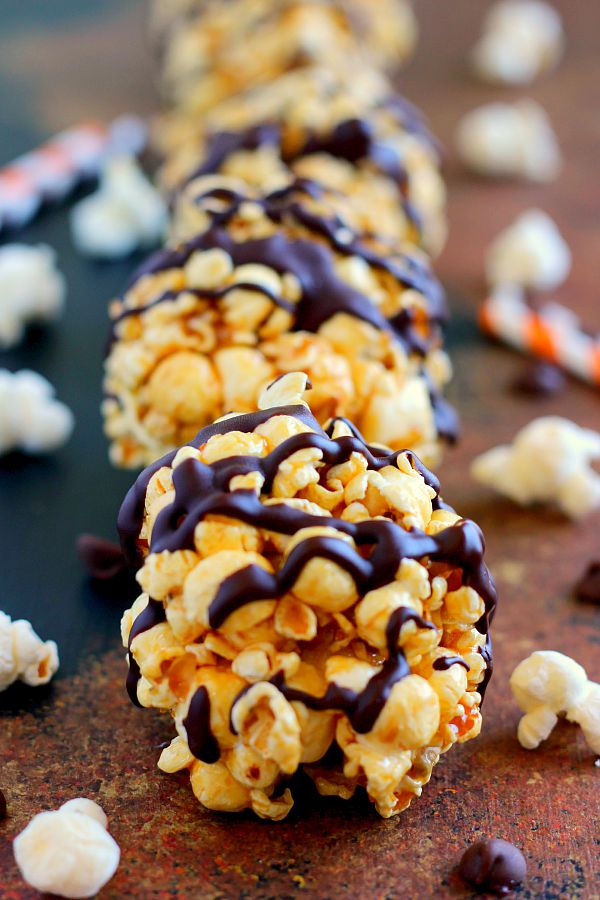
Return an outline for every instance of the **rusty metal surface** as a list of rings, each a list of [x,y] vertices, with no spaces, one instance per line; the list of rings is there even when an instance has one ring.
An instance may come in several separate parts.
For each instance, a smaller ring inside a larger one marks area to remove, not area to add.
[[[538,204],[556,218],[575,252],[575,270],[560,296],[598,329],[600,322],[597,287],[600,198],[596,167],[600,133],[600,112],[597,106],[600,64],[596,46],[600,6],[559,2],[569,30],[568,56],[558,70],[527,92],[545,104],[554,121],[567,160],[562,177],[547,188],[493,185],[467,178],[449,157],[451,239],[438,268],[450,291],[454,315],[450,338],[457,373],[452,392],[464,419],[464,437],[459,447],[448,455],[441,472],[446,498],[482,525],[488,538],[489,561],[502,594],[494,629],[496,668],[484,709],[482,737],[450,752],[437,768],[422,798],[398,818],[382,822],[365,803],[305,798],[282,824],[262,823],[247,815],[226,817],[202,811],[193,798],[185,777],[164,776],[155,768],[160,743],[171,735],[168,719],[130,707],[122,689],[124,662],[114,629],[120,599],[90,594],[73,569],[74,588],[61,615],[72,617],[71,639],[84,649],[62,679],[34,694],[17,691],[4,698],[0,732],[0,786],[7,795],[11,817],[0,823],[0,868],[3,900],[28,900],[39,895],[24,886],[12,861],[11,839],[35,813],[81,794],[100,800],[123,852],[118,874],[101,894],[102,899],[147,898],[429,898],[472,896],[453,872],[465,846],[482,836],[500,836],[521,846],[527,858],[530,876],[516,895],[556,900],[600,898],[600,772],[576,728],[563,722],[537,752],[522,751],[515,739],[517,712],[506,683],[514,664],[534,649],[557,649],[572,655],[600,680],[600,609],[575,602],[570,591],[589,561],[600,554],[599,515],[574,526],[553,512],[519,510],[469,481],[467,465],[475,453],[511,437],[517,428],[541,412],[567,415],[584,426],[600,426],[598,394],[571,381],[561,395],[543,401],[514,396],[508,386],[523,364],[517,355],[483,341],[474,326],[473,311],[481,291],[482,256],[488,241],[524,207]],[[479,0],[420,0],[423,34],[418,58],[402,81],[407,94],[426,110],[446,143],[459,114],[478,103],[519,93],[478,87],[465,75],[464,54],[477,31]],[[77,92],[71,86],[61,109],[62,90],[49,103],[49,79],[83,63],[76,36],[53,33],[37,55],[24,36],[21,57],[34,72],[31,116],[43,108],[44,126],[51,129],[92,106],[104,71],[101,53],[92,53],[92,66]],[[123,59],[137,38],[136,16],[121,16],[103,25],[110,66],[126,70]],[[123,88],[129,108],[148,108],[148,88],[137,79]],[[124,100],[98,89],[99,113],[117,112]],[[31,548],[21,528],[23,566]],[[57,559],[68,552],[47,536]],[[19,611],[19,598],[12,589],[9,612]],[[93,510],[88,510],[86,525],[94,527]]]

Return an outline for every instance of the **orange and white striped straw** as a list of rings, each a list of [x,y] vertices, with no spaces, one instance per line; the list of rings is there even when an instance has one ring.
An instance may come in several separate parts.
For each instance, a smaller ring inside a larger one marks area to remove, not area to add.
[[[550,303],[538,309],[534,309],[527,304],[520,289],[511,286],[497,287],[480,306],[478,318],[483,331],[514,348],[559,366],[571,374],[589,383],[600,386],[600,337],[591,335],[584,331],[579,319],[574,312],[557,303]]]
[[[37,213],[44,203],[63,200],[82,180],[97,177],[108,152],[139,153],[145,145],[147,133],[146,126],[142,120],[132,116],[122,116],[109,125],[98,122],[85,123],[60,133],[36,149],[18,158],[0,170],[0,230],[5,227],[20,228],[27,224]]]

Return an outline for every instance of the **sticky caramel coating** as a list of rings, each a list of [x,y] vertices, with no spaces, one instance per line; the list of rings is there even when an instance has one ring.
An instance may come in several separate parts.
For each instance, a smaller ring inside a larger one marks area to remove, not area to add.
[[[271,148],[260,147],[229,155],[219,170],[270,187],[281,175],[283,163],[297,176],[314,179],[348,195],[361,207],[363,217],[370,217],[369,228],[398,240],[412,239],[434,254],[441,250],[446,236],[445,188],[440,171],[439,151],[420,114],[404,99],[395,94],[388,81],[376,70],[363,70],[357,79],[338,74],[329,69],[311,68],[288,74],[271,83],[219,104],[203,117],[175,112],[165,115],[157,125],[155,137],[159,151],[167,158],[161,172],[161,181],[168,191],[177,188],[206,165],[215,135],[224,132],[245,133],[263,124],[278,127],[277,141],[271,141]],[[415,232],[415,224],[406,218],[407,203],[414,212],[419,224]]]
[[[130,654],[129,691],[134,703],[171,712],[178,735],[160,756],[159,767],[168,773],[188,769],[194,794],[208,808],[232,812],[251,807],[261,818],[282,819],[293,805],[292,790],[283,781],[304,768],[321,794],[349,798],[363,787],[383,817],[399,814],[420,794],[442,752],[479,734],[481,686],[491,662],[485,635],[494,604],[494,591],[482,559],[483,545],[479,529],[440,503],[437,481],[410,453],[387,454],[367,447],[348,421],[332,421],[325,434],[304,404],[307,376],[291,372],[267,388],[259,400],[263,412],[225,419],[141,475],[122,507],[119,523],[125,547],[138,558],[141,594],[122,620],[123,641]]]
[[[308,373],[312,384],[310,404],[321,423],[334,415],[350,415],[369,441],[414,449],[430,464],[438,458],[445,406],[439,395],[450,375],[450,362],[441,347],[440,321],[444,316],[443,297],[423,255],[396,251],[375,237],[361,236],[341,216],[344,206],[314,184],[302,184],[289,192],[266,197],[236,179],[208,175],[192,184],[173,226],[181,236],[196,233],[200,236],[151,262],[123,298],[113,305],[113,343],[106,362],[104,413],[112,460],[118,465],[135,466],[151,462],[167,450],[191,439],[198,429],[229,410],[251,411],[261,390],[278,375],[300,368]]]
[[[416,22],[409,4],[404,0],[301,0],[199,0],[176,5],[170,14],[164,1],[154,3],[153,30],[160,47],[161,65],[161,86],[168,101],[190,112],[203,113],[219,102],[251,86],[268,83],[286,72],[315,64],[343,70],[352,61],[356,67],[367,63],[395,70],[412,52],[416,38]]]

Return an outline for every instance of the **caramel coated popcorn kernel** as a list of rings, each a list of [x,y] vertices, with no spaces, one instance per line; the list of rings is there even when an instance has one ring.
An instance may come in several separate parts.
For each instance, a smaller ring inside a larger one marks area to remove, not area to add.
[[[187,446],[160,459],[139,476],[120,510],[119,529],[143,592],[123,618],[122,633],[129,656],[128,692],[135,704],[171,712],[177,735],[160,756],[159,767],[168,773],[188,769],[192,788],[202,805],[227,812],[251,808],[262,818],[282,819],[293,805],[293,786],[285,781],[302,768],[322,794],[350,798],[358,787],[365,789],[382,817],[398,814],[419,796],[441,754],[480,733],[480,700],[491,671],[489,628],[496,595],[484,561],[480,529],[441,502],[438,481],[411,452],[370,447],[350,422],[337,416],[323,430],[303,399],[307,377],[295,371],[275,381],[260,394],[259,411],[228,415],[202,430]],[[328,752],[335,744],[342,753],[338,764]]]

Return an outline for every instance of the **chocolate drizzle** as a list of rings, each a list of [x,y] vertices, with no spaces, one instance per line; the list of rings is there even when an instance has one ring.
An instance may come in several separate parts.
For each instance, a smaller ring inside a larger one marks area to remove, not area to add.
[[[449,669],[454,665],[460,665],[470,672],[470,667],[466,660],[460,656],[445,656],[436,659],[433,663],[432,668],[437,671],[445,671]]]
[[[220,757],[219,745],[212,732],[210,724],[210,698],[206,687],[202,686],[195,691],[190,702],[187,715],[182,723],[186,731],[188,746],[193,756],[204,763],[211,764],[217,762]]]
[[[166,620],[164,608],[161,602],[149,599],[148,604],[137,617],[133,623],[128,640],[128,657],[129,669],[126,681],[126,688],[132,703],[136,706],[141,707],[137,695],[137,689],[141,674],[139,666],[131,651],[132,642],[138,636]]]
[[[366,118],[353,117],[340,122],[329,132],[322,133],[310,132],[303,144],[292,149],[286,146],[284,124],[271,121],[255,124],[238,131],[219,131],[209,136],[204,158],[201,164],[186,177],[181,188],[196,178],[219,171],[232,154],[245,150],[252,151],[264,146],[272,146],[278,149],[283,162],[291,166],[299,159],[314,154],[325,154],[355,164],[365,161],[397,185],[403,209],[408,220],[421,234],[422,230],[422,219],[409,198],[409,175],[399,152],[379,137],[373,124]],[[380,104],[380,108],[385,110],[396,119],[398,129],[418,137],[437,157],[439,149],[417,109],[399,95],[392,95]]]
[[[208,515],[222,515],[279,534],[292,535],[304,527],[327,526],[353,538],[356,548],[333,536],[316,536],[298,544],[275,574],[253,564],[225,578],[208,610],[210,627],[219,628],[232,613],[251,601],[279,598],[292,587],[306,564],[318,556],[334,562],[351,576],[360,595],[392,582],[402,560],[426,558],[462,569],[463,582],[478,592],[485,602],[485,613],[475,627],[487,637],[481,652],[486,661],[485,681],[478,689],[483,693],[491,672],[491,648],[489,628],[496,601],[494,585],[483,561],[484,543],[480,529],[474,522],[464,519],[432,536],[414,528],[408,531],[388,519],[376,519],[353,523],[327,516],[315,516],[282,502],[266,506],[252,490],[229,491],[229,481],[237,475],[258,472],[264,477],[263,490],[268,491],[282,461],[298,450],[309,447],[321,450],[324,476],[328,467],[348,460],[353,452],[362,452],[373,470],[395,464],[400,452],[386,453],[366,445],[355,428],[353,434],[332,439],[333,422],[326,433],[304,406],[291,406],[233,417],[202,430],[191,444],[200,447],[213,435],[235,430],[250,431],[274,415],[295,415],[315,430],[288,438],[266,457],[228,457],[208,465],[194,459],[186,459],[173,471],[174,501],[159,513],[153,527],[150,551],[156,553],[193,548],[195,526]],[[119,524],[124,550],[133,562],[139,557],[137,539],[141,530],[146,489],[152,475],[163,465],[170,465],[175,455],[174,451],[143,472],[127,496],[120,511]],[[407,665],[391,654],[380,674],[384,688]],[[409,454],[410,459],[436,493],[440,490],[438,480]],[[395,647],[400,627],[393,615],[388,626],[388,644]],[[365,721],[362,704],[355,714],[359,725]]]
[[[413,620],[419,628],[435,630],[435,626],[418,615],[415,611],[405,607],[400,607],[391,615],[386,628],[386,636],[388,647],[388,656],[377,673],[373,675],[364,689],[360,693],[331,682],[323,696],[317,697],[286,684],[283,672],[279,672],[270,680],[289,702],[302,702],[307,708],[317,711],[331,711],[336,710],[344,713],[350,721],[354,730],[359,733],[366,733],[372,730],[395,684],[410,674],[410,669],[398,642],[403,625]],[[251,689],[251,684],[240,692],[232,705],[232,711],[239,699]],[[236,732],[230,720],[230,728]]]
[[[388,319],[366,295],[351,286],[337,275],[332,254],[325,245],[304,239],[291,240],[282,233],[276,233],[268,237],[236,242],[222,226],[225,211],[215,216],[219,221],[203,233],[173,250],[163,250],[153,255],[138,269],[130,286],[144,276],[183,266],[194,252],[220,248],[232,258],[235,267],[255,263],[261,264],[281,274],[290,273],[297,277],[302,289],[300,301],[289,311],[296,312],[292,330],[316,333],[321,326],[338,313],[344,313],[367,322],[380,331],[391,332],[407,351],[423,355],[431,344],[439,344],[439,326],[446,316],[443,294],[439,284],[425,265],[405,255],[379,256],[359,242],[340,243],[346,253],[354,254],[387,271],[409,288],[422,293],[429,301],[428,326],[433,334],[426,341],[415,329],[412,311],[407,310]],[[150,307],[175,298],[172,292],[167,292],[146,306],[132,308],[131,315],[142,314]],[[202,289],[198,295],[216,300],[221,294]],[[285,305],[286,301],[270,296],[279,305]],[[322,220],[323,227],[327,228],[327,220]],[[184,287],[180,293],[189,292]]]

